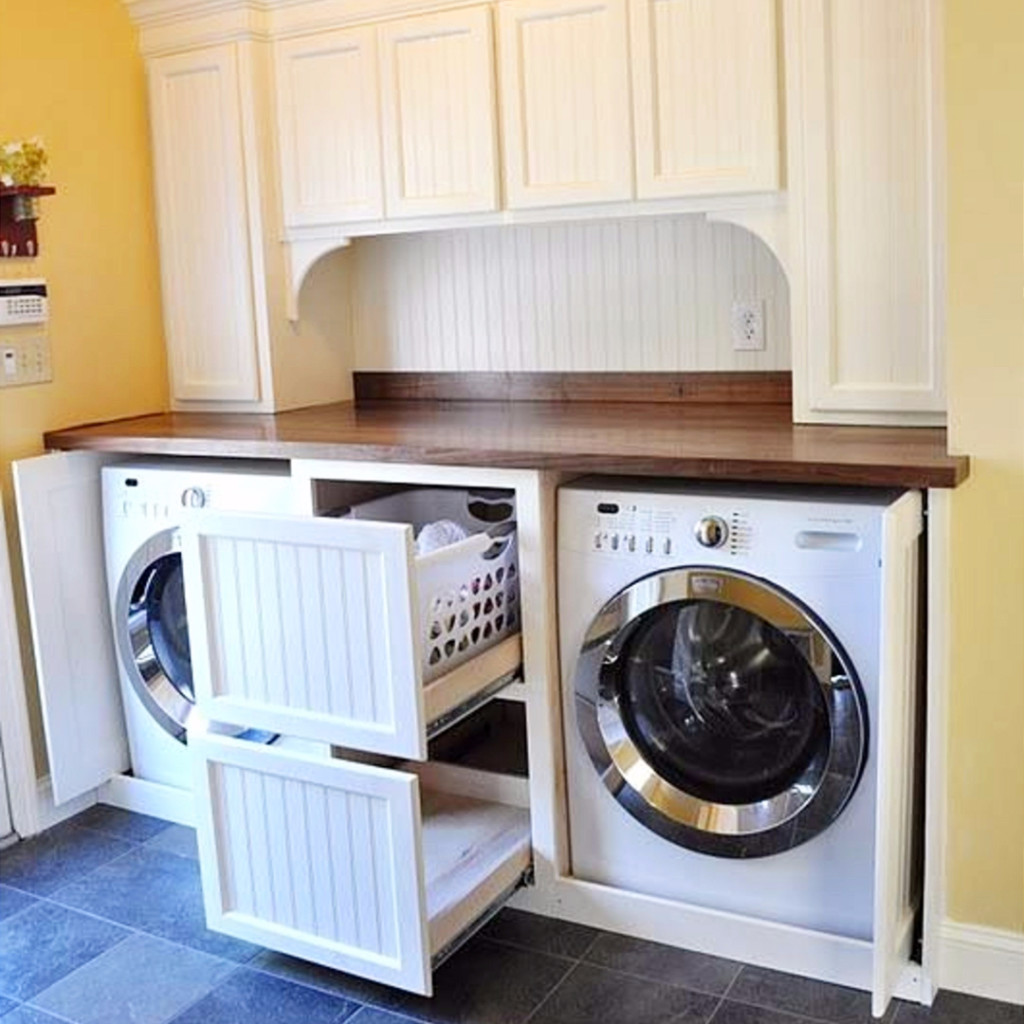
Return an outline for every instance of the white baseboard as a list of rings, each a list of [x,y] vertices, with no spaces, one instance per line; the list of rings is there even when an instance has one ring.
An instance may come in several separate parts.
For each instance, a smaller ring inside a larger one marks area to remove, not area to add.
[[[193,796],[191,792],[127,775],[116,775],[96,791],[99,802],[127,810],[149,815],[184,825],[194,826],[195,820]]]
[[[982,997],[1024,1005],[1024,934],[955,922],[947,919],[940,925],[939,987]]]

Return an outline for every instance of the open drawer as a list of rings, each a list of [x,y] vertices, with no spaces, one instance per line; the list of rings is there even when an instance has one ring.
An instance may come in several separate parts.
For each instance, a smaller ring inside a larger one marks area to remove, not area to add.
[[[508,553],[514,550],[514,536],[505,525],[496,538],[483,531],[426,556],[415,555],[412,526],[402,523],[306,517],[210,514],[190,522],[181,535],[196,702],[205,719],[257,728],[372,752],[424,760],[430,737],[516,679],[522,658],[518,613],[518,585]],[[484,566],[460,584],[449,568],[467,564]],[[440,642],[442,663],[431,664]]]
[[[531,871],[530,813],[522,806],[472,796],[474,773],[447,765],[434,774],[431,765],[416,765],[423,773],[333,758],[326,747],[320,753],[271,748],[204,732],[190,737],[194,760],[198,837],[207,923],[214,930],[340,970],[424,995],[432,994],[432,968],[505,902]]]

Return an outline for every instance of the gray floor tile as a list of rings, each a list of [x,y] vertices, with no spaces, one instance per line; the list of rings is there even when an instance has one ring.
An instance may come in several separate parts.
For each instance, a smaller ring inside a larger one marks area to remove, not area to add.
[[[582,963],[575,966],[568,976],[530,1019],[530,1024],[605,1024],[610,1021],[627,1021],[631,1024],[706,1024],[720,1001],[716,997],[671,985],[624,975]]]
[[[348,1020],[347,1024],[410,1024],[416,1019],[372,1007],[363,1007],[352,1017]]]
[[[586,962],[658,981],[716,995],[722,995],[734,981],[742,966],[738,962],[604,931],[584,956]]]
[[[40,903],[0,923],[0,994],[24,1001],[34,996],[125,938],[129,933],[115,925],[46,903]]]
[[[0,922],[37,902],[35,897],[23,891],[0,885]]]
[[[726,999],[721,1004],[717,1012],[713,1015],[710,1024],[817,1024],[808,1018],[766,1008],[736,1003]]]
[[[89,873],[96,868],[132,849],[130,844],[101,833],[80,829],[65,822],[34,838],[21,842],[0,853],[0,882],[40,895],[49,895],[62,886]]]
[[[206,994],[236,968],[235,964],[150,936],[135,934],[89,962],[33,998],[32,1004],[79,1024],[161,1024]]]
[[[944,991],[939,993],[932,1008],[906,1003],[901,1005],[895,1019],[895,1024],[1024,1024],[1024,1007],[973,997],[958,993]]]
[[[71,819],[69,823],[75,826],[105,833],[130,842],[143,843],[170,827],[171,823],[157,818],[102,804],[96,804]]]
[[[428,999],[271,953],[263,953],[252,962],[255,967],[417,1019],[446,1024],[520,1024],[554,988],[573,965],[565,960],[478,938],[470,943],[439,968],[434,977],[434,997]]]
[[[0,996],[0,1018],[19,1005],[15,1000]]]
[[[194,860],[198,859],[198,855],[195,830],[182,825],[172,824],[146,843],[147,849],[171,853]]]
[[[206,930],[198,863],[175,855],[138,847],[128,854],[56,892],[53,897],[58,902],[194,948],[210,954],[242,962],[254,955],[258,947]]]
[[[504,942],[545,953],[575,959],[582,957],[599,933],[596,929],[566,921],[525,912],[510,908],[503,909],[480,933],[492,940]]]
[[[3,1024],[64,1024],[60,1019],[30,1006],[23,1005],[2,1017]]]
[[[259,1020],[276,1024],[335,1024],[350,1017],[358,1008],[356,1003],[244,967],[236,970],[228,979],[197,1003],[174,1019],[175,1024],[253,1024]]]
[[[805,1016],[831,1024],[875,1024],[871,1012],[871,997],[869,993],[757,967],[745,966],[728,993],[729,1000]],[[897,1009],[893,1002],[882,1021],[891,1021]]]

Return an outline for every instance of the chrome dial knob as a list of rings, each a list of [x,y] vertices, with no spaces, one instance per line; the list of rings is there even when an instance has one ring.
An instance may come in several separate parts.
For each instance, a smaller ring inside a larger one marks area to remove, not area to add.
[[[197,509],[202,509],[206,503],[206,496],[202,489],[198,487],[189,487],[183,491],[181,498],[181,503],[183,507]]]
[[[694,532],[698,543],[705,548],[718,548],[723,546],[728,539],[729,531],[726,521],[719,516],[705,516],[695,525]]]

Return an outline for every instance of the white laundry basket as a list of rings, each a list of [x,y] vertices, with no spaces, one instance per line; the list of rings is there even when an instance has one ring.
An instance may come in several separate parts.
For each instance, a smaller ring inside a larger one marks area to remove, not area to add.
[[[514,494],[508,491],[470,490],[454,488],[417,488],[352,505],[348,512],[349,518],[411,524],[418,535],[424,524],[449,519],[469,532],[468,538],[415,558],[418,621],[422,636],[423,682],[430,683],[520,630],[519,574]]]

